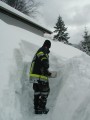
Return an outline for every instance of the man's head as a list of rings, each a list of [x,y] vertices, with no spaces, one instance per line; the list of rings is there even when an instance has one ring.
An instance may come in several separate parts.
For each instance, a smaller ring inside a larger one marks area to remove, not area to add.
[[[42,45],[45,47],[50,48],[51,46],[51,42],[49,40],[45,40],[44,44]]]

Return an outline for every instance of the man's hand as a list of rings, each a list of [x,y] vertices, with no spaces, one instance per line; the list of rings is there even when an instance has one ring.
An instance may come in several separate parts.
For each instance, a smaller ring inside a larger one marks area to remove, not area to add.
[[[55,71],[51,71],[51,76],[49,77],[54,78],[58,77],[57,76],[57,72]]]

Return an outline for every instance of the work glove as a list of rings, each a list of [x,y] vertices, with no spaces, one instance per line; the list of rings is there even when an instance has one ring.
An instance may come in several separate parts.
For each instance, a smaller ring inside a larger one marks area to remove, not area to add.
[[[57,76],[57,72],[55,71],[51,71],[51,76],[49,77],[54,78],[58,77]]]

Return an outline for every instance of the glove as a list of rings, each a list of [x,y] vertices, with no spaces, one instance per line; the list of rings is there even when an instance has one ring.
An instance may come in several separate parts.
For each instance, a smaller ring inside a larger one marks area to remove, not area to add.
[[[57,72],[56,71],[52,71],[51,74],[50,78],[51,77],[52,78],[56,78],[57,76]]]

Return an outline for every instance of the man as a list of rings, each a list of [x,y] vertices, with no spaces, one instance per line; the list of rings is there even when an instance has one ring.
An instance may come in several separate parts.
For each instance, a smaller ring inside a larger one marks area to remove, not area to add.
[[[49,109],[46,108],[47,98],[49,94],[50,90],[49,85],[48,77],[52,75],[51,74],[48,70],[49,68],[49,53],[50,53],[49,49],[51,46],[51,42],[49,40],[45,40],[44,44],[43,45],[36,53],[32,61],[30,69],[30,80],[33,81],[34,97],[34,104],[35,114],[47,114],[49,110]]]

